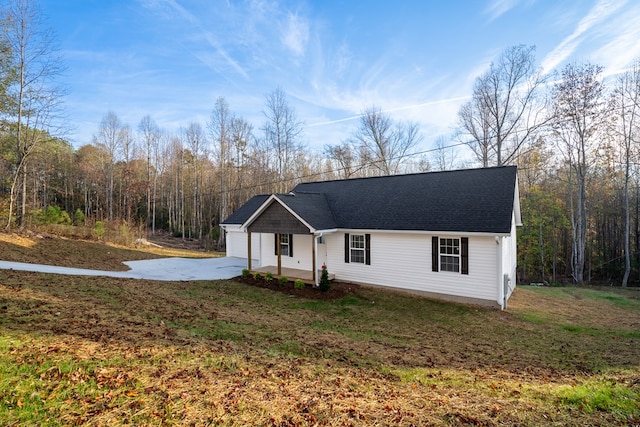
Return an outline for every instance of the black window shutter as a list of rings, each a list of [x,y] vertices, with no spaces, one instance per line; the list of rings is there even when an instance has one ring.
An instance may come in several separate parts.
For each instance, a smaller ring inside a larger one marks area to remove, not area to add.
[[[465,274],[468,275],[469,273],[469,268],[468,263],[469,259],[468,248],[468,238],[466,237],[462,237],[461,240],[461,274]]]
[[[365,234],[365,262],[366,266],[371,264],[370,245],[370,234]]]
[[[277,257],[278,253],[278,242],[279,236],[278,234],[274,234],[274,253]]]
[[[289,257],[293,257],[293,234],[289,234]]]
[[[438,264],[439,256],[439,241],[438,236],[433,236],[432,239],[432,271],[434,272],[438,272],[439,270],[439,262]]]
[[[350,257],[350,240],[349,233],[345,233],[345,240],[344,259],[345,263],[349,263]]]

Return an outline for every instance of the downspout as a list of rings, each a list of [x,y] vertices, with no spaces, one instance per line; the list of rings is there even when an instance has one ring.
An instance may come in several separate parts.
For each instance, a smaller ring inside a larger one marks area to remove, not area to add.
[[[497,301],[499,305],[501,310],[504,310],[504,291],[502,269],[502,244],[500,236],[495,236],[495,240],[497,247],[496,254],[497,252],[497,264],[496,279],[498,288],[497,291]]]
[[[322,237],[323,233],[318,234],[317,237],[314,233],[314,245],[315,251],[314,249],[315,257],[315,262],[313,263],[316,267],[317,271],[318,261],[318,238]],[[319,288],[319,278],[317,272],[316,272],[315,277],[315,286]]]

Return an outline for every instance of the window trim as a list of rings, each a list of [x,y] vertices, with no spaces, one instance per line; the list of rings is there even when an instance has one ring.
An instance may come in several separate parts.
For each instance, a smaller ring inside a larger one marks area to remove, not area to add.
[[[283,233],[284,234],[274,233],[274,255],[277,256],[278,254],[278,236],[280,236],[280,248],[281,256],[293,257],[293,234],[289,234]],[[284,244],[282,242],[282,236],[288,236],[288,243]],[[288,253],[284,254],[282,250],[283,246],[288,247]]]
[[[356,233],[352,234],[348,233],[345,233],[344,258],[345,263],[353,262],[359,264],[371,265],[371,235],[367,233]],[[364,248],[356,248],[352,247],[351,242],[352,242],[351,237],[353,236],[364,236]],[[354,261],[351,258],[351,249],[356,250],[364,250],[364,262]]]
[[[445,271],[451,273],[467,275],[469,274],[469,237],[446,237],[432,236],[432,272]],[[447,239],[458,240],[458,254],[441,253],[441,241]],[[458,271],[442,270],[442,256],[453,256],[458,257]]]
[[[366,258],[366,247],[365,243],[366,239],[364,234],[350,234],[349,250],[350,262],[355,263],[365,264]],[[359,244],[356,247],[355,243]],[[355,257],[358,260],[354,260]]]

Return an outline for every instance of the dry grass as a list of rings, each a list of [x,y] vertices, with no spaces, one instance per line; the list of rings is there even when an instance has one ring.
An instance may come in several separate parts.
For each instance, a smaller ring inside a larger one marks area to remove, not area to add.
[[[640,352],[640,304],[637,293],[622,294],[592,289],[518,288],[507,312],[440,302],[397,293],[361,288],[336,301],[309,300],[229,281],[180,283],[73,277],[7,271],[0,274],[0,419],[3,425],[271,425],[276,426],[315,425],[627,425],[640,423],[640,370],[637,357]]]
[[[0,270],[0,425],[192,425],[263,426],[478,425],[640,425],[640,291],[584,288],[517,288],[506,312],[430,300],[400,293],[354,287],[334,301],[306,299],[230,281],[177,283],[41,274]],[[121,261],[161,255],[89,242],[0,235],[0,258],[90,268],[117,268]]]
[[[183,249],[144,247],[139,248],[122,246],[91,241],[70,239],[43,234],[23,235],[0,233],[0,259],[6,261],[34,263],[69,267],[95,269],[113,271],[125,271],[130,268],[121,262],[167,257],[211,257],[213,254]]]

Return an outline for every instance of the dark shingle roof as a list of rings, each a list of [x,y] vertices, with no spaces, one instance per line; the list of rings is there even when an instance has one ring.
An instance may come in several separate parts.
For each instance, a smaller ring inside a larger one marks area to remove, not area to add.
[[[474,232],[509,233],[511,228],[517,170],[515,166],[438,172],[305,183],[297,185],[290,195],[276,195],[280,200],[316,229],[329,229],[334,228],[376,230],[409,230],[443,232]],[[248,218],[259,206],[253,198],[233,214],[225,223],[240,223],[244,222],[229,222]],[[249,204],[256,207],[251,210]]]
[[[334,220],[334,216],[327,202],[326,194],[318,193],[293,192],[288,194],[279,194],[275,196],[316,230],[337,228],[337,224]]]
[[[271,196],[269,195],[256,195],[250,199],[244,204],[223,221],[222,224],[226,224],[231,225],[231,224],[240,225],[247,221],[252,214]]]

